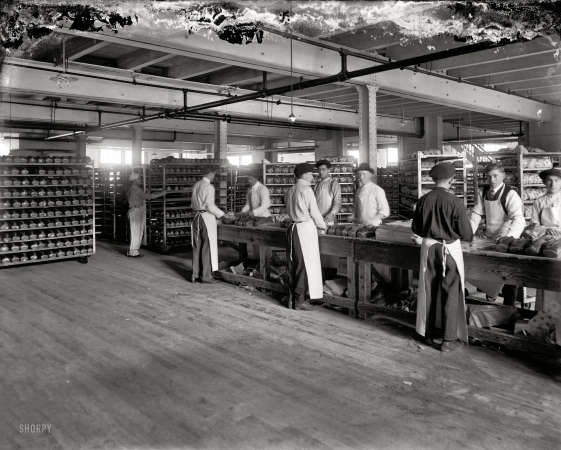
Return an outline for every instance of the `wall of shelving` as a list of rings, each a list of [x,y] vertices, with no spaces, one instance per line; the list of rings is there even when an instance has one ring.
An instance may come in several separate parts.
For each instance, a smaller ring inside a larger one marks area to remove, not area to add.
[[[263,176],[264,184],[268,187],[271,200],[271,206],[270,210],[271,214],[286,214],[286,207],[284,197],[286,193],[295,182],[294,169],[296,164],[276,163],[263,163]],[[337,162],[332,162],[331,175],[341,185],[342,197],[342,210],[337,216],[337,220],[339,224],[350,223],[350,219],[353,212],[355,191],[354,174],[353,175],[354,163],[346,161],[339,161]],[[320,175],[315,172],[313,185]]]
[[[217,167],[216,177],[213,183],[216,193],[215,204],[224,211],[233,206],[231,190],[231,181],[233,177],[233,169],[226,159],[218,162],[203,160],[199,162],[186,162],[182,159],[172,163],[164,163],[154,162],[144,169],[143,182],[145,189],[149,192],[158,192],[167,191],[167,196],[147,201],[147,220],[146,237],[147,245],[166,252],[173,248],[191,245],[191,224],[195,214],[191,207],[192,190],[195,183],[201,180],[204,167],[210,164]]]
[[[531,216],[531,208],[535,199],[545,195],[546,191],[545,187],[539,175],[540,172],[554,166],[559,166],[561,159],[561,152],[545,152],[541,151],[537,152],[533,151],[526,153],[522,153],[518,147],[511,151],[478,153],[476,154],[477,162],[477,177],[475,177],[475,189],[481,189],[486,183],[485,166],[492,162],[500,162],[503,166],[505,170],[505,184],[507,184],[517,191],[521,198],[524,204],[524,216],[527,221]]]
[[[398,216],[399,195],[398,172],[398,166],[389,166],[386,168],[377,168],[377,185],[384,189],[390,208],[391,216]]]
[[[442,162],[452,163],[455,167],[455,179],[452,188],[457,196],[462,198],[466,207],[468,200],[468,193],[466,163],[466,158],[464,154],[442,154],[442,150],[430,150],[428,151],[413,153],[399,163],[399,172],[398,176],[399,192],[398,214],[401,219],[411,219],[413,216],[414,208],[419,198],[430,191],[435,186],[429,174],[432,167]]]
[[[87,258],[95,252],[95,234],[93,166],[89,158],[74,158],[63,156],[39,156],[3,156],[0,160],[0,267],[28,264],[48,260],[61,260],[73,258],[80,258],[82,262],[87,262]]]

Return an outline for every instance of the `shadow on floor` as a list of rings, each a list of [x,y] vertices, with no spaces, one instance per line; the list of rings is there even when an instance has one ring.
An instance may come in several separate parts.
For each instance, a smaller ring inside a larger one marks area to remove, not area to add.
[[[190,267],[188,267],[186,262],[182,262],[169,259],[162,259],[162,262],[176,273],[183,279],[187,281],[191,281],[192,275],[192,271]]]

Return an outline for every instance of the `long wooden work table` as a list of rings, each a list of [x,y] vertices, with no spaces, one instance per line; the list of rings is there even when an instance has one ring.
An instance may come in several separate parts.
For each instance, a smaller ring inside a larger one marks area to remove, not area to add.
[[[411,271],[418,271],[420,263],[420,246],[404,244],[383,242],[370,239],[325,235],[319,235],[320,254],[347,258],[347,268],[348,298],[324,295],[324,302],[348,308],[351,315],[365,317],[375,314],[392,318],[409,323],[415,323],[415,313],[378,305],[371,303],[371,264],[379,263],[390,267],[392,283],[397,290],[404,290],[410,287]],[[467,279],[502,282],[508,284],[561,292],[561,260],[536,257],[512,255],[495,252],[470,249],[464,252],[465,273]],[[270,281],[270,261],[272,248],[286,248],[286,229],[271,226],[259,227],[243,227],[231,225],[218,224],[218,240],[232,243],[239,250],[241,260],[247,255],[247,244],[260,245],[260,262],[262,279],[255,278],[222,271],[220,275],[226,281],[237,282],[288,294],[288,286]],[[469,336],[482,340],[495,342],[518,349],[559,356],[561,352],[558,346],[544,343],[521,336],[476,327],[468,326]]]

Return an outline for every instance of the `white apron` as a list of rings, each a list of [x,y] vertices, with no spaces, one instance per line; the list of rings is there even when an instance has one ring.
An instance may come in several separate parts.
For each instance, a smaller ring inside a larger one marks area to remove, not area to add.
[[[541,289],[536,289],[536,310],[542,310],[545,312],[553,314],[559,314],[561,311],[561,292],[548,291]],[[548,206],[541,211],[540,218],[540,224],[545,227],[554,228],[559,228],[561,224],[560,223],[559,210],[554,206]],[[558,345],[561,345],[561,338],[557,338]],[[557,330],[557,335],[561,335],[561,330]],[[561,324],[561,315],[557,319]]]
[[[486,233],[489,237],[498,238],[507,234],[510,227],[510,218],[505,213],[500,201],[500,197],[495,201],[490,201],[486,199],[484,201],[484,206],[486,217]]]
[[[416,325],[416,330],[420,335],[425,336],[426,328],[427,303],[426,299],[425,282],[425,274],[427,267],[428,254],[429,248],[433,245],[443,245],[443,251],[447,251],[444,257],[452,257],[456,263],[461,280],[461,287],[462,305],[458,310],[458,323],[457,338],[468,343],[468,335],[465,309],[464,286],[464,279],[465,273],[462,249],[460,239],[450,243],[441,243],[431,238],[424,238],[422,243],[421,252],[421,260],[419,276],[419,285],[417,302]],[[453,276],[445,273],[444,276]],[[443,271],[446,269],[444,265]]]
[[[197,212],[193,221],[191,225],[191,243],[193,246],[194,232],[193,226],[196,220],[198,220],[198,215],[202,218],[206,226],[209,242],[211,257],[211,261],[212,271],[218,270],[218,261],[217,238],[217,229],[216,218],[213,214],[206,212]]]
[[[293,226],[297,229],[307,274],[310,299],[319,299],[323,298],[323,285],[320,258],[318,236],[314,222],[311,219],[310,221],[297,223]]]
[[[510,219],[505,213],[500,201],[502,195],[495,201],[490,201],[484,198],[484,208],[486,216],[486,229],[485,234],[488,236],[496,239],[507,234],[510,227]],[[504,285],[504,283],[495,281],[467,280],[472,284],[478,288],[491,298],[496,298]]]
[[[321,188],[319,188],[319,183],[313,188],[319,211],[324,218],[332,210],[334,198],[332,191],[333,178],[329,177],[330,182],[322,184]],[[320,257],[322,267],[327,268],[338,268],[339,257],[331,255],[327,255],[321,254]],[[337,225],[337,218],[335,215],[334,220],[334,224]]]

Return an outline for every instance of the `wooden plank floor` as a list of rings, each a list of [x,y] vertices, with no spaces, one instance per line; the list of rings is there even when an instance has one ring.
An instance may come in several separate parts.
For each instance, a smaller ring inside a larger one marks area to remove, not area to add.
[[[431,348],[418,349],[413,331],[380,319],[365,323],[324,308],[305,313],[283,309],[274,299],[223,283],[216,285],[191,285],[187,255],[161,255],[145,251],[145,259],[124,258],[125,246],[102,242],[87,266],[74,261],[0,269],[0,449],[173,449],[178,448],[247,449],[357,448],[366,449],[561,449],[561,373],[556,362],[531,361],[512,354],[504,355],[485,348],[471,348],[455,354],[444,354]],[[50,424],[51,433],[20,433],[21,424]]]

